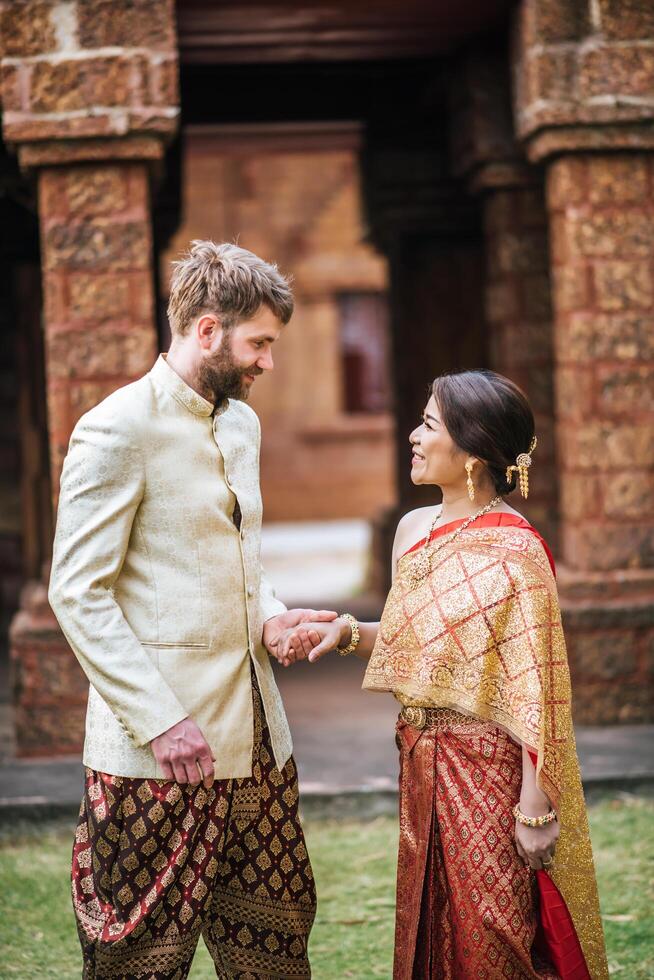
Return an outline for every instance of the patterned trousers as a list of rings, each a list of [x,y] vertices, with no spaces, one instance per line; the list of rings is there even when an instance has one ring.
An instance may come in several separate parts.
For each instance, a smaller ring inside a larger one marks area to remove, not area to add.
[[[255,688],[255,732],[252,778],[217,781],[209,791],[163,780],[119,777],[88,770],[73,852],[72,879],[73,902],[83,954],[85,980],[182,980],[188,975],[198,940],[202,934],[221,980],[292,980],[311,977],[306,948],[316,906],[313,876],[298,815],[297,773],[292,757],[281,772],[276,768],[259,696]]]

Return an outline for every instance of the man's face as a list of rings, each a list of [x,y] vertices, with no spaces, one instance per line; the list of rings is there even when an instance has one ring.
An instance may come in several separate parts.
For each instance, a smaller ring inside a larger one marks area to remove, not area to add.
[[[281,321],[265,306],[255,316],[220,334],[214,346],[205,353],[199,371],[199,379],[204,389],[212,394],[215,404],[227,397],[246,401],[257,376],[274,368],[271,347],[279,337],[282,329]]]

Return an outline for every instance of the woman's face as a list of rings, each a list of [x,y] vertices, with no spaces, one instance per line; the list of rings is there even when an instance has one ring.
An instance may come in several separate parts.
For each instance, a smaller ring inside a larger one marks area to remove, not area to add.
[[[431,484],[443,487],[464,483],[466,479],[465,464],[468,456],[456,446],[441,420],[440,411],[432,394],[424,410],[422,423],[409,436],[413,451],[412,455],[411,478],[415,485]]]

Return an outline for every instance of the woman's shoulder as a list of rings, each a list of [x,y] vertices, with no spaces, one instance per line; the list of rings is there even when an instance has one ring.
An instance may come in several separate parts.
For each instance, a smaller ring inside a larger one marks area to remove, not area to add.
[[[525,522],[525,523],[529,523],[523,514],[518,511],[505,501],[502,501],[501,505],[494,510],[493,513],[504,514],[508,514]]]
[[[439,516],[442,508],[442,504],[437,504],[416,508],[403,515],[399,521],[397,527],[397,532],[405,531],[413,528],[417,526],[429,526],[435,518]]]
[[[432,522],[440,515],[442,504],[416,508],[406,513],[398,523],[395,536],[394,549],[395,556],[399,556],[428,534]]]
[[[527,518],[512,508],[508,508],[497,511],[499,522],[498,526],[501,536],[501,543],[516,552],[517,557],[530,558],[547,570],[556,575],[556,567],[552,552],[546,540]]]

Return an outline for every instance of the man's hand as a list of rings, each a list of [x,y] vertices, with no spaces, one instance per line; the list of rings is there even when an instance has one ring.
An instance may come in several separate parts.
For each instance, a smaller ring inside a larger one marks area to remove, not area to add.
[[[189,783],[195,787],[202,781],[206,789],[211,788],[214,780],[214,759],[210,748],[197,724],[191,718],[185,718],[155,738],[150,743],[154,756],[166,779],[173,780],[181,784]]]
[[[270,654],[278,658],[278,645],[281,635],[290,629],[297,627],[300,623],[313,622],[330,622],[336,619],[338,615],[336,611],[305,609],[293,609],[267,620],[263,628],[263,643]],[[306,656],[312,647],[307,643]]]

